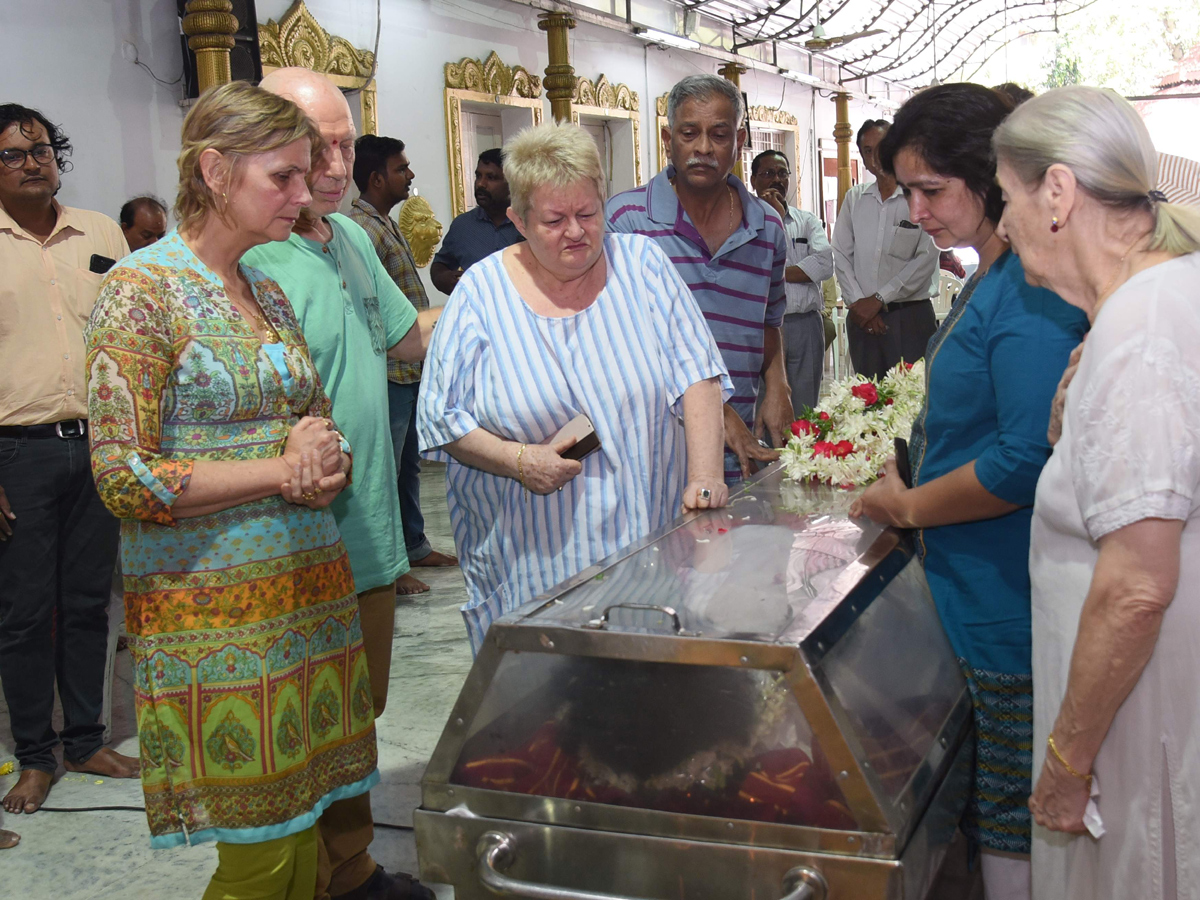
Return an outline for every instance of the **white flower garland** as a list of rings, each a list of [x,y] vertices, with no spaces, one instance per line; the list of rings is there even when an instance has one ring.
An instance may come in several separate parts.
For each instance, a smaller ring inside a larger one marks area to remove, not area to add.
[[[893,453],[894,439],[900,437],[907,439],[924,400],[924,364],[923,359],[910,366],[902,363],[894,368],[879,382],[856,376],[834,383],[825,399],[815,410],[806,409],[793,427],[793,436],[781,453],[785,474],[794,481],[814,481],[840,487],[860,487],[875,481],[882,472],[884,464]]]

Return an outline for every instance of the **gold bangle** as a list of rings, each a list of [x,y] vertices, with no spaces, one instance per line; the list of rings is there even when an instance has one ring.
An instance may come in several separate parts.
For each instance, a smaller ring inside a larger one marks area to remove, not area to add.
[[[1048,746],[1054,756],[1063,767],[1073,776],[1081,780],[1085,781],[1090,788],[1093,778],[1092,774],[1084,774],[1078,771],[1066,760],[1057,747],[1052,734],[1047,739]]]
[[[522,444],[518,452],[516,460],[518,473],[518,479],[523,489],[528,493],[528,489],[525,484],[523,470],[523,465],[522,460],[523,454],[527,448],[527,444]]]

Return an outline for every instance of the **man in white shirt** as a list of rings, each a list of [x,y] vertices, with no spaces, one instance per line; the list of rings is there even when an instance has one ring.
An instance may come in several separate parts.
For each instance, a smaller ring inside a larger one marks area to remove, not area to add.
[[[757,195],[777,210],[784,224],[787,238],[785,278],[786,305],[782,328],[786,373],[791,387],[793,407],[797,415],[806,407],[816,407],[820,393],[825,349],[822,312],[824,305],[821,283],[834,274],[833,251],[821,222],[816,216],[788,204],[791,173],[788,158],[778,150],[765,150],[752,160],[751,184]]]
[[[930,237],[908,220],[908,203],[895,180],[879,169],[877,149],[886,132],[888,122],[876,120],[865,123],[858,133],[858,146],[865,165],[877,181],[856,187],[846,194],[833,234],[835,270],[844,302],[849,306],[848,331],[850,355],[855,371],[868,377],[879,378],[902,360],[911,363],[924,356],[927,343],[936,330],[936,318],[930,298],[938,291],[938,250]]]

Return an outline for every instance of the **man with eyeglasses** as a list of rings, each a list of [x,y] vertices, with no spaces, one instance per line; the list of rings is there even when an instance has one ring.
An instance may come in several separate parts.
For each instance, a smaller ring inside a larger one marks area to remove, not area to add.
[[[794,409],[797,416],[806,407],[816,407],[819,398],[825,354],[824,303],[821,284],[834,274],[833,251],[821,222],[815,215],[788,204],[791,175],[789,160],[780,150],[765,150],[754,157],[751,167],[751,184],[759,198],[767,202],[781,217],[787,235],[787,256],[784,277],[787,301],[782,326],[784,361]]]
[[[138,761],[103,746],[102,699],[108,632],[108,610],[120,525],[102,504],[93,482],[88,444],[87,380],[83,334],[105,272],[129,251],[117,222],[99,213],[62,206],[54,198],[71,148],[66,136],[39,111],[14,104],[1,104],[0,109],[0,355],[4,370],[0,385],[0,673],[21,775],[0,804],[9,813],[33,813],[43,805],[58,764],[53,751],[61,740],[66,770],[110,777],[137,777]],[[56,684],[63,708],[64,730],[56,734],[52,722]]]

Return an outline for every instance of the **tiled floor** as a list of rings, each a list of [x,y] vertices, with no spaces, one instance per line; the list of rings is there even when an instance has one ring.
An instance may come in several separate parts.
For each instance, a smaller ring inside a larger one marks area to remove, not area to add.
[[[217,862],[212,843],[176,850],[150,850],[144,814],[137,812],[40,812],[32,816],[15,816],[0,812],[0,826],[23,835],[18,847],[0,852],[0,897],[19,900],[189,900],[200,897]],[[459,608],[466,594],[459,570],[418,569],[416,574],[433,587],[429,593],[398,599],[388,708],[377,724],[382,782],[372,793],[373,811],[378,822],[410,826],[412,809],[419,804],[419,780],[472,660]],[[143,801],[139,783],[63,773],[50,794],[47,807],[140,806]],[[421,479],[428,536],[436,549],[454,550],[444,493],[444,467],[428,466]],[[120,653],[114,694],[113,743],[119,751],[133,755],[137,753],[128,653]],[[389,869],[416,872],[415,848],[411,832],[378,827],[372,854]],[[0,765],[13,758],[7,710],[0,698]],[[16,781],[16,774],[0,778],[0,795]],[[438,894],[453,896],[448,888]]]

